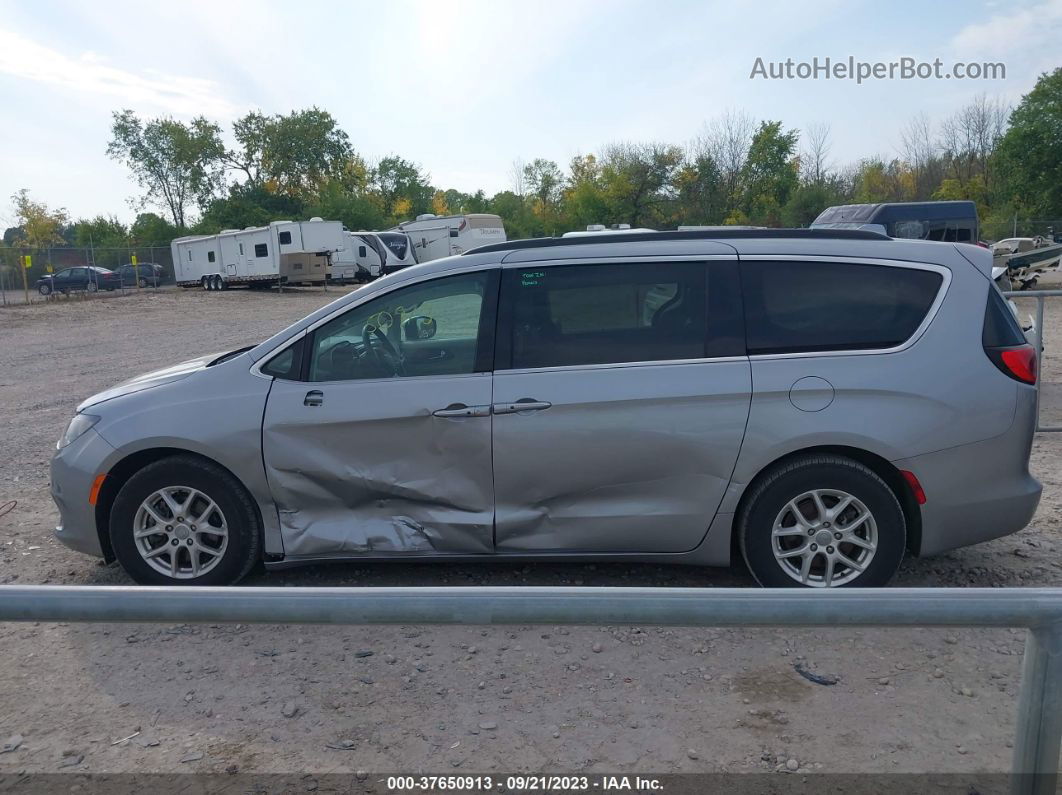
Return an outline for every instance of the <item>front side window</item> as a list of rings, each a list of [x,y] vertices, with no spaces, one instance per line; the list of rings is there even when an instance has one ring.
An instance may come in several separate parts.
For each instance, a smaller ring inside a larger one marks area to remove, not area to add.
[[[891,348],[902,344],[912,336],[924,320],[940,289],[943,279],[938,272],[904,267],[829,262],[779,261],[747,261],[740,266],[749,354],[762,354]]]
[[[215,252],[213,251],[208,251],[208,257],[207,255],[208,262],[213,263],[215,262]]]
[[[706,313],[707,295],[704,263],[643,263],[637,264],[605,264],[521,268],[507,272],[505,307],[511,321],[511,365],[514,369],[630,362],[678,360],[700,358],[706,356]]]
[[[254,250],[256,258],[263,258],[268,256],[268,251],[267,244],[263,243],[255,244]]]
[[[283,231],[279,233],[278,238],[279,243],[283,245],[290,244],[292,239],[290,231]]]
[[[492,292],[489,286],[496,276],[488,271],[440,278],[397,289],[352,309],[317,329],[314,333],[310,356],[309,381],[337,381],[435,375],[461,375],[489,370],[493,332],[492,314],[487,311],[492,304]]]

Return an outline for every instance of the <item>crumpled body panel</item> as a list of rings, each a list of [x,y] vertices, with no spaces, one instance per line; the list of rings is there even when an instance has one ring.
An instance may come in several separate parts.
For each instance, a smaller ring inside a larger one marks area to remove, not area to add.
[[[454,404],[489,405],[492,379],[487,375],[444,378],[368,380],[321,384],[275,381],[269,397],[263,425],[263,453],[268,479],[279,512],[286,556],[295,557],[414,552],[488,553],[493,551],[493,489],[490,417],[435,418],[431,411]],[[324,393],[321,406],[304,406],[305,394],[312,389]]]
[[[675,553],[692,550],[703,540],[728,485],[743,438],[749,411],[751,384],[749,361],[732,360],[500,373],[495,376],[495,401],[503,404],[529,398],[552,403],[547,410],[496,416],[493,429],[496,502],[496,547],[502,552],[571,551]]]

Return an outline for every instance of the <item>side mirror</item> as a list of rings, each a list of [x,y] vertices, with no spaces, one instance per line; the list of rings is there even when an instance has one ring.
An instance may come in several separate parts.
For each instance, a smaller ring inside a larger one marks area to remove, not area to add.
[[[436,322],[433,318],[426,316],[414,316],[403,322],[403,332],[405,340],[410,341],[428,340],[434,337],[437,331],[437,326]]]

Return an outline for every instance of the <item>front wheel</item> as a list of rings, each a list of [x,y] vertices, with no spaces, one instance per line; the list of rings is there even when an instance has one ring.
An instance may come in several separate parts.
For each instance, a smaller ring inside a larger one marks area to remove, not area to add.
[[[148,283],[146,278],[141,277],[138,281],[138,287],[142,289],[147,287]]]
[[[38,290],[39,294],[43,296],[47,296],[52,293],[52,289],[50,285],[46,284],[42,284],[38,286]]]
[[[225,470],[207,461],[190,456],[176,456],[150,464],[132,477],[119,491],[111,512],[110,535],[113,551],[125,570],[137,583],[152,585],[226,585],[236,583],[248,573],[260,556],[259,522],[251,499],[241,484]]]
[[[742,553],[755,579],[764,587],[874,587],[886,585],[901,564],[906,542],[906,519],[894,492],[875,472],[859,462],[839,456],[819,455],[797,458],[769,472],[754,488],[739,514],[738,533]]]

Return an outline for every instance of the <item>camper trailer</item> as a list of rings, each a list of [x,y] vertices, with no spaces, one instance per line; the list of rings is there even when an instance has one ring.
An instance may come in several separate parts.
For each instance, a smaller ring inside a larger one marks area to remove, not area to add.
[[[413,221],[401,223],[391,231],[405,233],[411,241],[416,262],[426,262],[443,257],[460,254],[478,246],[507,241],[502,218],[492,214],[472,214],[448,216],[439,216],[432,214],[421,214]]]
[[[415,263],[409,238],[406,234],[397,232],[344,231],[346,243],[344,249],[332,255],[331,278],[335,281],[352,282],[365,282]]]
[[[330,265],[330,255],[345,248],[342,223],[315,218],[305,222],[275,221],[264,227],[251,227],[241,230],[224,230],[217,235],[181,237],[171,242],[175,278],[178,284],[185,287],[199,286],[207,290],[221,290],[233,285],[266,286],[277,284],[319,284],[325,282]]]

